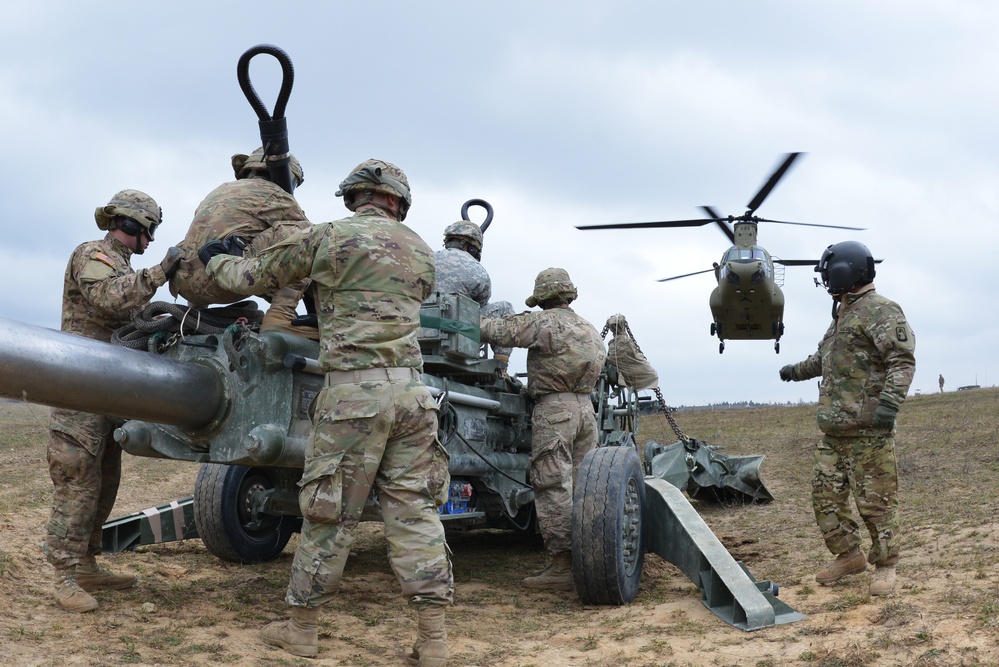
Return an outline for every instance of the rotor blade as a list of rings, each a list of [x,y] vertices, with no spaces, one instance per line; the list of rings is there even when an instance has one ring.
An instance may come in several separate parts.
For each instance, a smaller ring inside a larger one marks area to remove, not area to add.
[[[580,230],[615,229],[640,228],[657,228],[680,227],[688,227],[701,226],[715,221],[708,219],[692,219],[688,220],[662,221],[638,223],[624,223],[593,225],[576,226]]]
[[[757,222],[766,222],[771,223],[818,227],[831,228],[862,231],[867,228],[859,228],[836,225],[829,225],[810,223],[806,223],[783,221],[761,218],[753,218]]]
[[[773,263],[789,266],[817,266],[820,260],[801,260],[781,259],[772,257]]]
[[[711,206],[701,206],[701,209],[705,211],[718,225],[729,239],[731,243],[735,244],[735,239],[733,230],[728,224],[725,219],[718,215],[716,211]]]
[[[802,153],[796,152],[787,154],[782,164],[773,173],[768,180],[752,199],[748,205],[748,212],[752,214],[763,202],[790,167],[795,160]]]
[[[680,275],[662,279],[658,279],[657,282],[664,282],[686,277],[697,275],[714,271],[716,269],[712,268],[704,270],[686,274]]]

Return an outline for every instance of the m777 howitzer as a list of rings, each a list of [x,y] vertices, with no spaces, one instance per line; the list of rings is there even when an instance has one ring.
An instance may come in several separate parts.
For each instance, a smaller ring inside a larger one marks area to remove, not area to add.
[[[311,426],[309,408],[325,381],[316,363],[318,343],[278,331],[259,334],[237,322],[214,334],[172,336],[174,343],[140,352],[0,317],[0,395],[55,407],[107,414],[125,420],[114,436],[128,454],[201,463],[193,496],[111,521],[105,527],[105,550],[119,550],[159,541],[199,536],[213,554],[230,562],[259,562],[275,559],[301,524],[297,487]],[[724,621],[747,631],[804,618],[777,598],[775,584],[756,581],[729,555],[680,490],[720,456],[698,457],[705,448],[690,439],[667,446],[648,443],[644,471],[635,440],[639,417],[638,393],[621,384],[613,364],[608,364],[592,396],[600,429],[600,446],[585,457],[577,479],[573,515],[573,570],[576,589],[585,604],[625,604],[637,595],[645,550],[652,550],[681,569],[702,591],[702,602]],[[497,374],[497,361],[480,357],[477,303],[458,295],[440,295],[423,309],[420,343],[424,356],[423,380],[440,401],[441,440],[450,453],[451,495],[439,511],[448,531],[490,527],[532,532],[536,527],[529,471],[532,402],[519,381]],[[378,504],[372,499],[364,518],[379,519]],[[762,484],[751,493],[763,497]],[[657,469],[662,477],[646,476]]]

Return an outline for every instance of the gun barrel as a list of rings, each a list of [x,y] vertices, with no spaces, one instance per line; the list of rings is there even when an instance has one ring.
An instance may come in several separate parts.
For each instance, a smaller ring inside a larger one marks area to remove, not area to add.
[[[205,365],[181,362],[87,338],[0,317],[0,396],[66,409],[179,426],[183,428],[199,428],[213,421],[225,401],[224,387],[217,373]]]

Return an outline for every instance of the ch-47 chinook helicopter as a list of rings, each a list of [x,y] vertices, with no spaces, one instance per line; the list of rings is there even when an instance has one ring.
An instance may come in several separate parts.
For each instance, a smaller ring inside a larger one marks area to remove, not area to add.
[[[783,282],[783,269],[775,271],[775,266],[816,266],[819,260],[795,260],[774,258],[757,242],[758,222],[857,230],[861,228],[770,220],[754,215],[756,211],[801,153],[786,153],[782,162],[751,200],[745,213],[738,216],[720,216],[710,205],[701,207],[708,217],[699,219],[578,226],[580,230],[641,228],[692,227],[715,223],[733,244],[712,268],[658,280],[663,282],[714,271],[718,284],[711,293],[709,302],[713,319],[710,326],[710,334],[719,338],[719,354],[725,350],[725,340],[775,340],[774,349],[779,354],[781,337],[784,331],[783,314],[785,301],[781,286]]]

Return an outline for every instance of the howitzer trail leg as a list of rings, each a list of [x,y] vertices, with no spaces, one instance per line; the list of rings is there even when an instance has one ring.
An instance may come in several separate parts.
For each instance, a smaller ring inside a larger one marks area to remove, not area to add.
[[[318,608],[292,607],[289,620],[271,623],[263,628],[260,634],[261,639],[265,644],[277,647],[295,655],[306,657],[315,657],[318,653]]]

